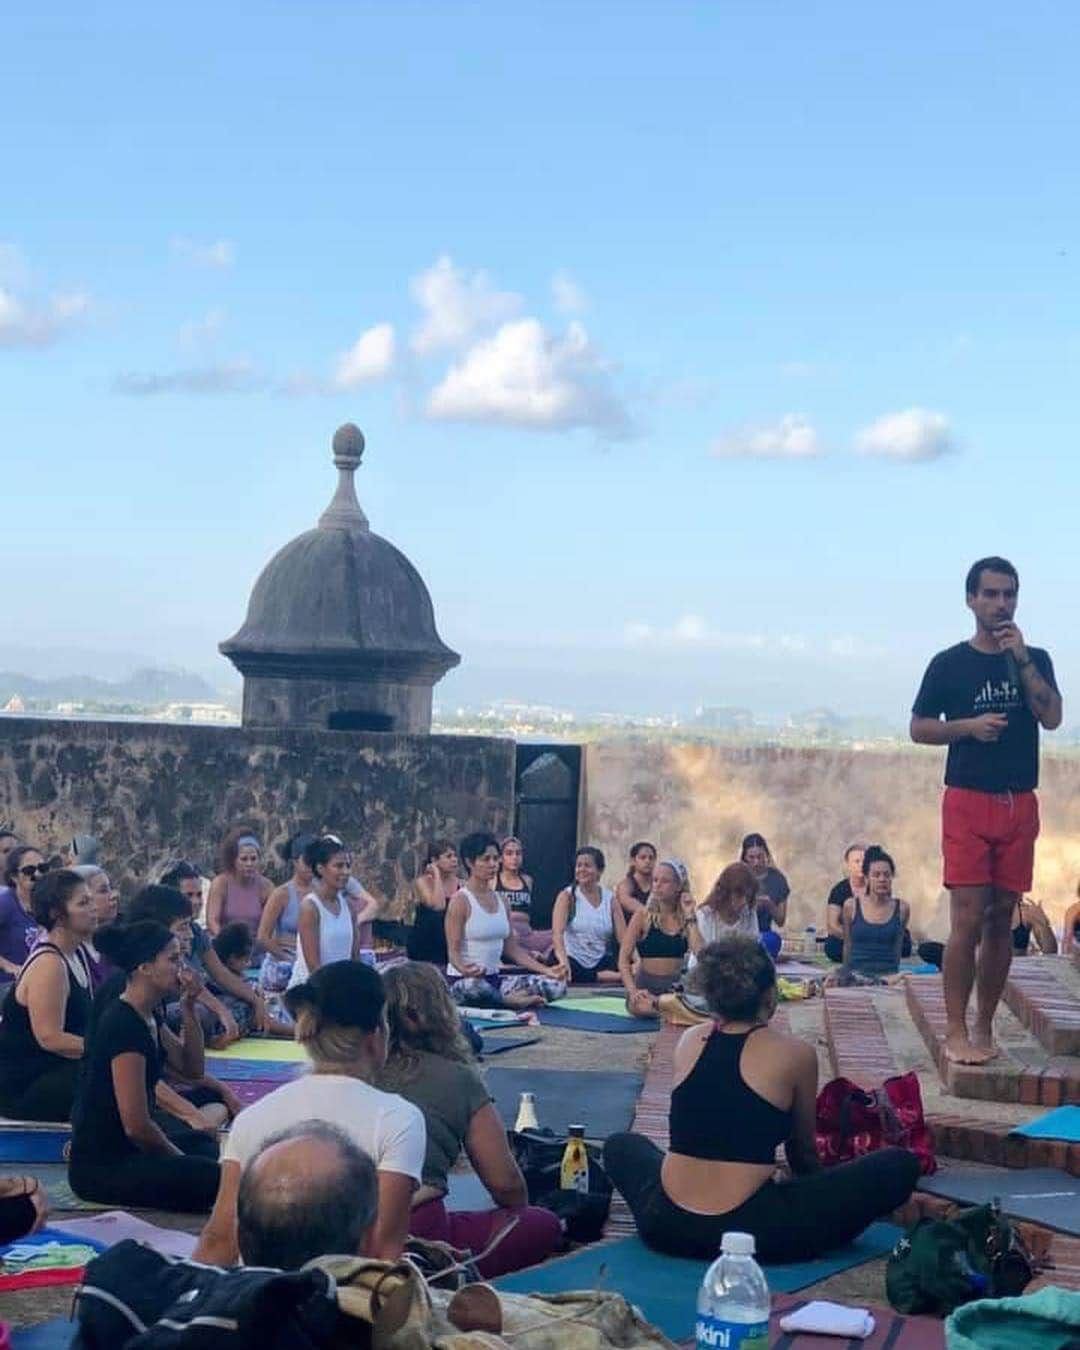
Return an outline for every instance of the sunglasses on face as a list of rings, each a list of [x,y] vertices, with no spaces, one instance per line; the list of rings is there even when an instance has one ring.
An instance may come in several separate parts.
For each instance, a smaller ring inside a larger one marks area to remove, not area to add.
[[[18,869],[19,874],[29,879],[41,874],[46,874],[49,870],[48,864],[40,864],[36,865],[29,865],[23,866]]]

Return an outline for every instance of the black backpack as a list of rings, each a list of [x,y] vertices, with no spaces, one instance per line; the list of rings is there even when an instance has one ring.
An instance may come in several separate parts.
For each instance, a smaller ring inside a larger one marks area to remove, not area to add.
[[[556,1136],[550,1129],[509,1132],[511,1148],[525,1178],[530,1203],[549,1209],[563,1220],[567,1237],[577,1243],[590,1243],[600,1239],[610,1210],[613,1187],[599,1159],[599,1150],[594,1146],[586,1145],[589,1167],[589,1193],[560,1189],[561,1164],[568,1136]]]

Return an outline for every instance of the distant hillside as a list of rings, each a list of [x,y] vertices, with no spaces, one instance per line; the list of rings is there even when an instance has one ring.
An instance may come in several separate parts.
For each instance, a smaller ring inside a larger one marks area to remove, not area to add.
[[[41,679],[15,672],[0,672],[0,705],[16,693],[24,699],[37,700],[152,705],[165,704],[176,702],[197,703],[222,701],[222,694],[200,675],[185,670],[144,668],[137,670],[121,681],[111,681],[80,675]]]

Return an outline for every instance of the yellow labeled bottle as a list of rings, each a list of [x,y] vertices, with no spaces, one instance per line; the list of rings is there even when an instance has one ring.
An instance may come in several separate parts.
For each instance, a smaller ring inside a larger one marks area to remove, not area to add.
[[[587,1194],[589,1189],[589,1162],[584,1137],[584,1126],[571,1124],[560,1167],[560,1188]]]

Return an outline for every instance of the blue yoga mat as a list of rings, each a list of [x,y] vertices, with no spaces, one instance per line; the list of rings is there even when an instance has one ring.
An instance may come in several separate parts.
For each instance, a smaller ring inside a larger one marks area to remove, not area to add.
[[[553,1004],[538,1009],[538,1015],[541,1025],[568,1029],[616,1034],[637,1034],[655,1032],[660,1027],[659,1019],[645,1019],[563,1008]]]
[[[11,1334],[12,1343],[14,1350],[68,1350],[76,1328],[76,1323],[65,1318],[54,1318],[45,1322],[30,1326],[13,1328]]]
[[[35,1129],[0,1129],[0,1163],[57,1163],[66,1161],[71,1139],[71,1128],[54,1130]]]
[[[509,1292],[546,1294],[593,1288],[620,1293],[639,1308],[647,1319],[676,1342],[693,1334],[697,1293],[708,1263],[669,1257],[650,1250],[636,1236],[614,1242],[594,1245],[571,1255],[493,1281],[495,1288]],[[842,1271],[880,1257],[892,1250],[904,1230],[889,1223],[874,1223],[853,1243],[815,1261],[764,1267],[771,1293],[791,1293]]]
[[[303,1066],[295,1062],[217,1058],[207,1054],[205,1065],[208,1074],[222,1081],[235,1081],[262,1080],[283,1083],[300,1076],[303,1070]]]
[[[1080,1179],[1056,1169],[1044,1168],[1009,1169],[949,1162],[933,1175],[919,1179],[918,1189],[957,1202],[980,1205],[998,1199],[1005,1214],[1016,1219],[1029,1221],[1074,1236],[1080,1236]]]
[[[1023,1125],[1014,1128],[1010,1133],[1027,1137],[1050,1139],[1072,1142],[1080,1142],[1080,1106],[1064,1106],[1055,1109]]]
[[[482,1041],[480,1054],[485,1058],[496,1055],[522,1047],[539,1043],[542,1038],[536,1036],[520,1037],[506,1037],[484,1036]]]

